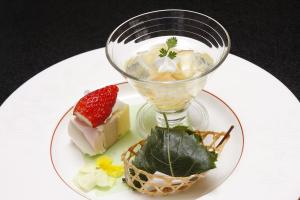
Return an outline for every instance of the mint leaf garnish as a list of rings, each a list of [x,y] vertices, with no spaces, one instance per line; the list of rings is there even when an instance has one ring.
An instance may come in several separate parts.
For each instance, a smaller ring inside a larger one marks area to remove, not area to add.
[[[160,49],[160,53],[159,56],[162,57],[168,56],[170,59],[174,59],[175,58],[177,53],[175,51],[171,51],[169,50],[177,45],[177,41],[176,37],[172,37],[168,39],[167,39],[166,43],[167,45],[167,49],[163,48]]]
[[[170,49],[176,46],[177,45],[177,41],[176,37],[173,37],[169,38],[166,42],[166,43],[168,47],[168,49]]]
[[[167,54],[167,50],[163,48],[159,50],[161,51],[160,52],[159,56],[162,57],[166,56]]]
[[[177,53],[173,51],[170,51],[168,55],[168,56],[170,59],[174,59],[176,57]]]

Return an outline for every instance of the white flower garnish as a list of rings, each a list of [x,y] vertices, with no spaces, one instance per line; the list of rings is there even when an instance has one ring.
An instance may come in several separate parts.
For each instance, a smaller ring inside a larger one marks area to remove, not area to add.
[[[157,58],[155,62],[155,66],[158,68],[158,72],[162,73],[163,72],[175,72],[176,70],[176,64],[177,66],[176,62],[168,57],[160,57],[162,58]]]

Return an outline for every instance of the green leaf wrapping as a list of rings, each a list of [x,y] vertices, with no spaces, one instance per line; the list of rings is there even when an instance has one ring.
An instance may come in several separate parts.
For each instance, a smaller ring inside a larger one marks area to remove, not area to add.
[[[217,159],[217,154],[213,152],[209,152],[201,143],[201,137],[195,136],[191,130],[183,126],[178,126],[170,129],[157,127],[151,130],[151,135],[147,138],[143,147],[139,150],[137,155],[133,161],[133,164],[138,168],[152,174],[158,171],[171,176],[181,176],[181,177],[203,172],[216,167],[215,163]]]

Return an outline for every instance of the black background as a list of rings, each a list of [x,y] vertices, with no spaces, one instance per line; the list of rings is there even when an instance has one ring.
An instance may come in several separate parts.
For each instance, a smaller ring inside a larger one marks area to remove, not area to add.
[[[299,39],[300,35],[300,4],[298,0],[290,1],[247,1],[243,0],[237,1],[192,0],[154,1],[124,0],[120,1],[110,0],[84,0],[78,1],[72,0],[48,1],[44,0],[36,1],[29,0],[18,1],[6,0],[0,2],[0,76],[1,80],[0,89],[0,104],[18,87],[27,80],[42,70],[62,60],[77,54],[97,48],[104,47],[107,37],[115,27],[125,20],[136,15],[147,11],[170,8],[179,8],[197,11],[217,19],[228,31],[232,40],[232,53],[248,60],[263,68],[281,80],[299,99],[300,95],[300,53],[299,49],[300,45]]]

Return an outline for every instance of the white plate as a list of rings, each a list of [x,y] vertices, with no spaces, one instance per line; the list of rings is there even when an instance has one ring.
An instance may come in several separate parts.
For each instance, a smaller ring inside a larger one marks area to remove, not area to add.
[[[84,198],[68,188],[58,177],[53,168],[50,158],[50,143],[53,131],[59,120],[69,107],[75,103],[82,95],[82,91],[87,89],[92,90],[108,84],[125,81],[121,75],[110,66],[105,56],[104,49],[98,49],[71,58],[50,67],[28,81],[12,94],[0,107],[0,156],[1,160],[0,169],[0,198],[5,200],[16,199],[41,199],[45,200],[62,199],[80,200]],[[250,200],[255,199],[297,199],[300,195],[299,187],[300,183],[300,162],[298,158],[300,154],[300,126],[299,122],[300,116],[300,105],[298,100],[284,85],[271,75],[257,66],[234,55],[229,55],[225,62],[209,78],[208,83],[205,89],[215,94],[227,103],[236,113],[243,125],[245,136],[244,152],[241,161],[233,174],[221,185],[211,192],[201,197],[201,200],[236,199]]]
[[[190,189],[185,192],[166,197],[163,199],[194,199],[203,195],[214,189],[225,181],[232,173],[236,167],[242,155],[244,141],[243,130],[238,118],[231,108],[227,104],[217,97],[209,92],[203,91],[196,97],[207,109],[211,120],[208,129],[213,130],[226,131],[232,124],[235,127],[231,133],[230,139],[222,152],[218,158],[217,168],[209,171],[205,177],[199,181]],[[122,195],[130,199],[139,197],[141,199],[148,199],[148,196],[141,196],[135,192],[133,192],[122,183],[121,178],[111,190],[103,192],[98,190],[86,193],[80,191],[73,182],[74,177],[84,163],[82,155],[69,139],[68,132],[68,125],[72,115],[72,111],[70,108],[63,116],[54,130],[50,149],[50,153],[53,166],[57,174],[66,185],[79,194],[89,199],[97,199],[110,198]],[[132,145],[139,140],[139,133],[134,129],[135,125],[134,121],[138,108],[145,103],[142,97],[127,83],[119,84],[119,91],[118,98],[130,105],[131,125],[132,131],[110,148],[106,154],[114,158],[114,162],[121,162],[120,156],[124,152]]]

